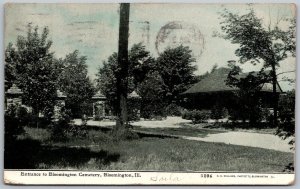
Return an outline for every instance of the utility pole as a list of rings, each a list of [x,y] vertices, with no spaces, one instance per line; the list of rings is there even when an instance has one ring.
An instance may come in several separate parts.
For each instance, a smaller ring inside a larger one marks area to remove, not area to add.
[[[128,3],[121,3],[120,6],[120,15],[119,34],[118,51],[117,86],[117,94],[116,117],[116,126],[114,130],[118,135],[123,133],[127,128],[128,122],[127,102],[128,84],[128,48],[129,26],[129,20],[130,4]]]

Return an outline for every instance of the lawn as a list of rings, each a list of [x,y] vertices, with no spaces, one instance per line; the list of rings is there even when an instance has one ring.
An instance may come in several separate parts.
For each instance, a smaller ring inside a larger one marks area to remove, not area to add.
[[[139,127],[135,126],[134,129],[135,131],[140,132],[153,133],[167,135],[187,136],[196,137],[205,137],[209,134],[214,134],[226,132],[227,131],[219,131],[208,129],[195,128],[187,126],[178,128],[153,128]]]
[[[282,172],[289,163],[293,162],[293,154],[282,152],[258,148],[229,145],[218,143],[211,143],[170,138],[142,137],[138,139],[127,141],[118,141],[112,140],[108,134],[100,130],[88,130],[88,136],[83,138],[73,137],[65,142],[55,142],[50,140],[50,136],[47,129],[25,128],[26,134],[21,135],[16,142],[5,145],[5,168],[20,169],[59,169],[94,170],[146,170],[169,171],[223,171],[246,172]]]

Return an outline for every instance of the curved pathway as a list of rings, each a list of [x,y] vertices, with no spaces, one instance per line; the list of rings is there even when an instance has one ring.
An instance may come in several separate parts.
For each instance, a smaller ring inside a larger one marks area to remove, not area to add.
[[[279,137],[272,134],[267,134],[251,132],[235,131],[231,131],[225,130],[225,132],[219,133],[209,134],[204,137],[196,137],[188,136],[176,135],[176,137],[190,140],[210,142],[221,143],[246,146],[262,148],[275,150],[285,152],[295,152],[289,148],[292,146],[287,143],[291,140],[291,138],[283,140]],[[144,120],[131,123],[133,126],[137,126],[145,128],[181,128],[186,126],[184,125],[192,121],[183,119],[180,117],[167,117],[167,119],[161,120]],[[116,123],[113,121],[95,121],[89,120],[87,124],[91,126],[108,127],[112,127]],[[81,120],[74,120],[76,124],[80,125]]]
[[[294,151],[290,149],[291,147],[292,146],[287,143],[291,140],[291,138],[285,139],[287,140],[282,140],[280,137],[270,134],[253,133],[247,132],[238,132],[228,131],[230,132],[212,134],[208,134],[207,136],[202,138],[200,137],[191,137],[185,136],[183,137],[184,139],[201,141],[210,142],[223,143],[227,144],[238,145],[263,148],[268,149],[269,149],[286,152],[292,152]]]

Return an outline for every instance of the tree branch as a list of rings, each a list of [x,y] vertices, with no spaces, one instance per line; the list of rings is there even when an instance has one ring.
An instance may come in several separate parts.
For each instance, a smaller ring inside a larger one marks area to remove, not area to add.
[[[292,70],[294,71],[289,71],[278,73],[277,76],[282,74],[295,72],[297,70]]]

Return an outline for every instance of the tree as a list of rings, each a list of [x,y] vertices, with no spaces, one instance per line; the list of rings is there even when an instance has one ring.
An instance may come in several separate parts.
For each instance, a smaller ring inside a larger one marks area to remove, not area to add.
[[[135,90],[139,93],[138,88],[140,84],[146,77],[147,73],[153,69],[154,63],[154,59],[141,43],[133,45],[129,52],[129,59],[128,82],[128,94]],[[112,107],[113,113],[115,111],[117,95],[116,93],[117,69],[117,60],[118,54],[114,52],[108,59],[108,60],[103,62],[103,66],[99,70],[96,76],[97,76],[96,83],[97,81],[97,86],[100,90],[107,98],[108,104]]]
[[[165,108],[167,105],[163,98],[161,98],[165,93],[163,86],[163,81],[161,77],[158,72],[158,71],[154,70],[150,70],[146,75],[144,79],[138,86],[138,91],[142,99],[141,100],[141,115],[143,118],[147,118],[149,119],[155,117],[165,117],[166,115]]]
[[[64,92],[67,96],[66,101],[66,108],[71,110],[73,117],[81,117],[82,115],[88,113],[83,111],[83,106],[87,104],[90,100],[94,94],[94,88],[88,76],[86,61],[86,56],[79,56],[79,51],[75,49],[75,51],[67,55],[65,59],[59,61],[58,65],[58,69],[61,70],[58,81],[60,90]]]
[[[156,61],[145,48],[141,43],[132,46],[129,52],[128,89],[128,94],[134,90],[142,97],[142,110],[141,114],[149,118],[153,116],[164,116],[164,110],[166,106],[172,103],[172,100],[177,98],[181,92],[185,91],[191,84],[196,82],[197,78],[193,74],[195,67],[190,64],[195,61],[194,60],[191,55],[191,51],[186,47],[178,47],[174,49],[168,49],[168,51],[160,56],[160,62]],[[107,98],[111,106],[115,107],[116,95],[117,61],[117,53],[113,53],[103,64],[103,67],[99,69],[97,76],[97,85]],[[168,59],[168,55],[173,58],[170,60]],[[170,94],[170,88],[174,89]]]
[[[269,77],[267,73],[263,69],[259,72],[250,72],[249,74],[242,76],[242,70],[239,66],[230,64],[231,69],[226,80],[226,84],[231,87],[240,89],[233,94],[235,101],[231,105],[232,109],[231,110],[231,119],[241,119],[245,122],[247,118],[251,124],[255,124],[262,119],[262,105],[261,101],[260,92],[262,85],[269,81]]]
[[[291,141],[288,143],[292,146],[295,142],[295,132],[295,90],[291,90],[293,91],[288,91],[283,95],[280,96],[279,101],[279,116],[282,123],[278,129],[276,133],[276,134],[284,139],[289,138],[287,137],[292,137]]]
[[[168,48],[158,57],[156,62],[155,67],[162,79],[164,84],[164,89],[165,93],[163,97],[169,105],[173,100],[177,100],[180,93],[181,93],[188,89],[192,84],[196,82],[196,79],[193,73],[197,68],[191,64],[195,62],[195,58],[193,58],[191,54],[191,50],[187,47],[180,46],[175,48]]]
[[[114,111],[116,104],[116,75],[115,71],[117,70],[117,53],[113,53],[108,59],[107,61],[103,61],[103,65],[101,68],[100,66],[98,72],[96,75],[97,78],[96,79],[97,86],[95,87],[98,89],[106,96],[107,100],[107,101],[113,112],[115,112]]]
[[[272,68],[270,74],[273,87],[273,98],[274,120],[274,124],[277,124],[278,96],[276,92],[277,79],[276,72],[276,68],[279,64],[279,63],[290,55],[295,56],[296,33],[295,32],[296,24],[295,19],[286,19],[285,21],[290,23],[290,27],[286,30],[280,29],[278,25],[279,21],[273,29],[269,26],[268,28],[264,27],[262,23],[263,21],[256,16],[254,10],[250,9],[249,13],[242,15],[232,13],[225,9],[221,16],[222,16],[223,20],[221,23],[221,28],[223,32],[223,35],[221,35],[224,39],[229,40],[234,44],[238,44],[241,46],[234,53],[239,57],[241,63],[250,62],[254,64],[258,63],[263,62],[264,68]]]
[[[56,96],[56,83],[57,77],[56,72],[53,72],[53,53],[50,52],[52,41],[47,39],[49,31],[46,26],[40,36],[38,32],[38,26],[34,27],[29,23],[26,37],[22,36],[18,36],[16,45],[9,44],[6,50],[5,56],[6,68],[6,80],[16,83],[22,90],[24,92],[23,97],[23,104],[33,107],[33,113],[38,117],[39,112],[43,112],[47,117],[51,117],[50,113],[53,109],[54,103]]]
[[[129,20],[130,4],[128,3],[121,3],[120,6],[120,15],[119,32],[118,55],[118,64],[116,72],[117,72],[116,83],[117,104],[116,105],[116,118],[117,116],[115,130],[117,134],[121,134],[122,136],[122,132],[127,129],[128,119],[127,105],[128,83],[128,69],[129,65],[128,58],[128,49],[129,27]]]

